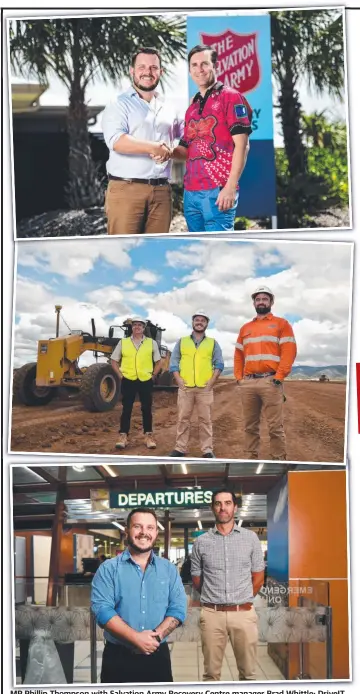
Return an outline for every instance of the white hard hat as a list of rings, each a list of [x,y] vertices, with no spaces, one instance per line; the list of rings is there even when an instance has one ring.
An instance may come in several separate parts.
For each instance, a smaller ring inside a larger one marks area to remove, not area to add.
[[[193,314],[192,319],[193,320],[196,316],[200,316],[206,318],[209,323],[210,321],[210,319],[206,312],[203,311],[205,310],[199,309]]]
[[[143,323],[144,327],[146,324],[146,320],[143,318],[138,316],[134,316],[131,318],[131,322],[133,323],[135,322],[139,322]]]
[[[267,294],[271,297],[274,302],[275,298],[275,297],[272,291],[269,287],[265,286],[260,286],[255,290],[251,296],[252,300],[254,300],[257,294],[263,293]]]

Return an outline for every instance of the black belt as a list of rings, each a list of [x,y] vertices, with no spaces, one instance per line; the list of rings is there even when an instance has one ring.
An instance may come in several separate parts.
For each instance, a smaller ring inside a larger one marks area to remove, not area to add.
[[[245,375],[244,379],[250,379],[254,378],[255,379],[269,377],[275,375],[276,372],[274,371],[270,371],[272,372],[258,373]]]
[[[142,178],[128,178],[118,177],[108,173],[108,178],[111,180],[124,181],[130,183],[139,183],[151,185],[155,186],[162,185],[166,185],[170,182],[168,178],[141,179]]]

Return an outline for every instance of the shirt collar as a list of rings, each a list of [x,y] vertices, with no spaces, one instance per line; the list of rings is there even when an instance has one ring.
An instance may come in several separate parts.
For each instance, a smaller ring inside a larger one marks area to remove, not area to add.
[[[241,527],[238,526],[236,522],[235,523],[230,533],[228,534],[232,534],[235,530],[237,532],[241,532]],[[213,534],[221,534],[218,530],[216,525],[211,529]]]
[[[137,96],[140,100],[145,102],[145,100],[140,97],[138,92],[132,84],[125,92],[131,96]],[[164,98],[159,92],[155,91],[154,95],[157,101],[162,104],[165,102]]]
[[[220,92],[224,86],[222,82],[218,81],[216,81],[206,92],[204,96],[202,98],[200,91],[196,93],[193,99],[193,103],[194,103],[199,100],[205,100],[209,97],[212,92],[217,91],[215,92]]]
[[[267,314],[260,320],[271,320],[273,318],[273,314],[271,312]],[[258,315],[257,315],[253,318],[253,322],[254,321],[258,320]]]
[[[120,561],[128,561],[134,563],[136,563],[133,559],[130,552],[128,548],[124,550],[120,556]],[[155,564],[156,555],[152,550],[150,557],[149,564]]]
[[[206,334],[205,332],[203,336],[200,340],[196,340],[194,336],[193,331],[190,335],[190,336],[193,340],[195,342],[199,343],[204,339],[206,338]]]

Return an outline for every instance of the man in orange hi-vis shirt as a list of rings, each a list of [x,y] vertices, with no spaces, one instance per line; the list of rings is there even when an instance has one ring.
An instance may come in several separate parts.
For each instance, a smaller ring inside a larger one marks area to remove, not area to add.
[[[257,460],[260,441],[260,418],[262,407],[266,418],[270,437],[270,458],[274,460],[286,460],[286,442],[283,421],[283,381],[289,374],[296,356],[296,344],[292,328],[287,320],[273,315],[271,311],[275,296],[267,286],[260,286],[251,296],[257,316],[241,327],[235,348],[234,365],[234,374],[240,389],[245,425],[245,458]]]

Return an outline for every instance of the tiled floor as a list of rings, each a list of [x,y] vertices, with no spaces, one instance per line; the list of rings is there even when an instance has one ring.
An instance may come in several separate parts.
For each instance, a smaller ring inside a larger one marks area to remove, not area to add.
[[[202,682],[203,670],[203,659],[200,642],[176,642],[170,645],[173,676],[175,682]],[[257,681],[284,680],[283,675],[269,656],[267,652],[267,644],[258,646],[258,656],[256,672]],[[75,650],[75,660],[74,683],[83,683],[90,682],[90,665],[89,642],[77,642]],[[230,643],[226,649],[221,676],[221,681],[238,681],[238,673],[234,655]],[[102,644],[98,643],[97,655],[98,677],[100,673],[102,652]]]
[[[170,645],[172,666],[174,682],[201,682],[203,674],[203,660],[200,642],[176,642]],[[90,683],[90,643],[86,641],[77,641],[75,645],[74,668],[74,684],[83,684]],[[256,674],[257,681],[284,680],[283,676],[267,653],[267,644],[260,644],[258,648],[258,656]],[[221,676],[221,681],[238,681],[238,674],[235,661],[230,642],[226,649]],[[100,674],[103,646],[99,641],[97,649],[98,682]],[[21,679],[17,676],[17,684],[21,684]]]

